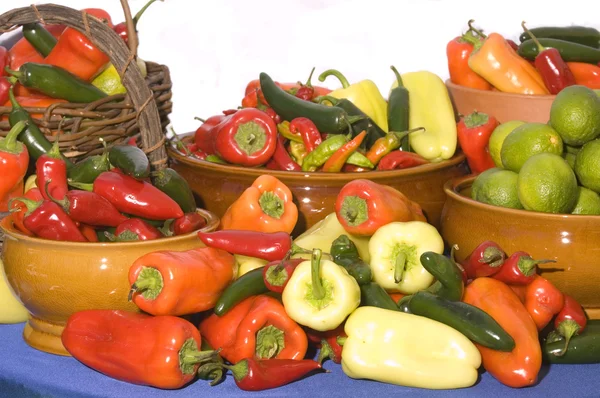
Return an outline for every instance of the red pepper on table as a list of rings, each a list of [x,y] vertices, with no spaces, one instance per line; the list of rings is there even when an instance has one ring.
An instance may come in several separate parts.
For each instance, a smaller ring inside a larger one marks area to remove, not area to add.
[[[183,216],[173,221],[173,234],[177,236],[178,235],[186,234],[197,230],[204,227],[206,224],[206,220],[201,214],[194,212],[190,213],[187,213]]]
[[[117,310],[84,310],[70,316],[61,337],[63,345],[73,357],[87,366],[115,379],[139,385],[146,385],[164,389],[179,389],[193,380],[200,364],[214,359],[217,354],[213,351],[199,351],[201,344],[201,336],[197,328],[191,323],[183,318],[172,316],[152,316],[144,314]]]
[[[0,140],[0,212],[6,212],[9,208],[9,202],[13,197],[22,195],[23,180],[27,172],[29,161],[29,154],[27,149],[22,142],[17,141],[17,137],[26,127],[26,122],[18,122],[13,126],[4,139]]]
[[[63,201],[68,190],[67,177],[67,170],[66,163],[62,157],[58,145],[58,139],[56,139],[52,148],[49,152],[40,156],[36,162],[36,184],[40,189],[43,197],[48,200]]]
[[[291,134],[299,134],[301,137],[305,148],[308,153],[314,150],[322,141],[321,133],[318,130],[315,124],[310,119],[303,117],[299,117],[294,119],[290,122],[289,129]]]
[[[273,261],[267,264],[263,268],[263,277],[265,285],[269,291],[277,293],[282,293],[297,266],[305,260],[301,258],[297,258],[293,259],[285,259],[277,261]]]
[[[577,335],[583,331],[587,324],[587,317],[581,305],[571,296],[564,294],[564,305],[560,312],[557,315],[554,321],[555,332],[559,335],[565,338],[565,344],[564,349],[554,355],[561,356],[565,354],[571,338]]]
[[[243,255],[263,259],[269,261],[279,261],[286,257],[292,248],[292,237],[286,232],[273,232],[269,233],[247,230],[239,230],[229,229],[220,231],[208,232],[198,231],[198,237],[206,246],[221,249],[233,254]]]
[[[500,267],[499,271],[493,274],[492,277],[505,283],[511,285],[527,285],[535,279],[537,265],[556,261],[552,260],[535,260],[527,253],[523,251],[519,251],[512,254],[504,262]]]
[[[229,116],[214,128],[214,132],[210,131],[214,136],[216,154],[228,163],[250,167],[264,165],[271,157],[275,151],[278,131],[275,122],[266,113],[254,108],[244,108]]]
[[[430,163],[430,161],[415,153],[399,150],[395,150],[383,156],[377,165],[377,170],[390,170],[403,169],[410,168],[425,164]]]
[[[70,217],[74,221],[94,226],[117,227],[128,219],[125,215],[121,214],[107,199],[94,192],[79,190],[68,190],[61,200],[57,199],[52,195],[47,193],[48,199],[53,201],[60,205]]]
[[[74,221],[71,219],[59,205],[51,201],[45,200],[38,202],[20,197],[19,201],[27,206],[27,211],[24,217],[23,222],[24,227],[38,237],[51,240],[79,242],[86,242],[87,240],[78,228]]]
[[[540,73],[546,87],[551,94],[558,94],[564,88],[576,84],[575,78],[569,67],[556,48],[549,48],[542,46],[535,36],[525,26],[525,22],[522,22],[522,26],[525,32],[527,32],[538,48],[538,54],[534,60],[534,64],[536,68]]]
[[[22,198],[13,198],[9,203],[9,207],[12,221],[14,225],[19,231],[28,236],[34,236],[34,233],[28,230],[24,225],[24,221],[23,221],[27,211],[27,207],[20,199]],[[43,197],[40,191],[36,186],[27,191],[23,196],[23,198],[28,199],[32,201],[37,202],[43,201]]]
[[[340,172],[348,159],[360,146],[366,136],[366,129],[361,132],[352,139],[344,144],[336,151],[329,157],[323,165],[321,171],[324,172]]]
[[[475,46],[464,38],[468,35],[474,36],[474,31],[470,28],[464,35],[456,37],[447,44],[446,49],[449,73],[451,81],[455,84],[481,90],[491,90],[491,84],[472,70],[468,64],[468,60]],[[473,21],[472,19],[469,24]]]
[[[564,294],[549,281],[537,274],[534,279],[530,284],[526,286],[525,295],[525,306],[537,326],[538,330],[542,330],[552,319],[553,317],[561,311],[564,306]]]
[[[500,268],[506,259],[506,254],[498,244],[492,241],[484,241],[477,246],[460,264],[464,269],[469,279],[491,276],[500,270]]]
[[[159,239],[163,237],[163,234],[158,229],[142,219],[136,218],[131,218],[125,220],[117,226],[114,236],[107,233],[108,240],[119,242],[132,241],[142,241]]]
[[[475,111],[467,116],[460,117],[457,127],[457,136],[461,147],[467,159],[467,161],[472,173],[478,174],[488,169],[496,167],[490,154],[488,145],[490,137],[494,130],[499,124],[498,120],[493,116],[480,112]]]

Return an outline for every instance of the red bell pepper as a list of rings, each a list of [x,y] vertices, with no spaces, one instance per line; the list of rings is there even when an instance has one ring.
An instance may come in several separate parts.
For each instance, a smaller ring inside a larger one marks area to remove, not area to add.
[[[26,122],[17,122],[11,129],[5,138],[0,141],[0,212],[8,211],[9,207],[9,201],[14,197],[22,195],[23,183],[23,179],[26,174],[29,162],[29,154],[27,149],[23,143],[17,141],[18,136],[26,126]]]
[[[125,215],[121,214],[107,199],[94,192],[79,190],[68,190],[61,201],[53,197],[54,196],[47,193],[48,199],[54,201],[62,207],[72,220],[92,226],[100,226],[117,227],[128,219]]]
[[[228,163],[250,167],[264,165],[271,157],[275,151],[278,131],[275,123],[271,117],[259,110],[252,108],[244,108],[229,116],[215,127],[214,136],[216,154]]]
[[[34,233],[28,230],[24,225],[23,221],[27,211],[27,206],[18,198],[12,198],[9,203],[9,207],[12,221],[15,227],[22,233],[28,236],[34,236]],[[23,194],[23,198],[31,200],[35,202],[43,201],[43,197],[40,191],[36,186]]]
[[[292,159],[290,155],[285,146],[284,142],[285,138],[278,134],[276,148],[271,160],[267,163],[266,167],[274,170],[297,171],[302,171],[301,166]]]
[[[67,177],[67,170],[66,163],[62,157],[58,145],[58,139],[56,139],[51,150],[47,153],[40,156],[36,161],[36,184],[39,188],[45,200],[63,201],[68,190]]]
[[[215,154],[215,141],[213,132],[213,128],[226,119],[226,115],[218,115],[212,116],[205,120],[203,119],[195,118],[203,123],[199,126],[194,135],[194,141],[197,146],[197,148],[207,154]]]
[[[314,123],[310,119],[303,117],[293,119],[290,123],[289,128],[291,134],[299,134],[301,137],[305,148],[308,153],[314,150],[322,141],[321,134]]]
[[[377,170],[390,170],[403,169],[410,168],[425,164],[430,163],[430,161],[415,153],[399,150],[395,150],[383,156],[377,165]]]
[[[185,251],[170,251],[166,250],[151,252],[139,258],[130,266],[128,279],[131,286],[130,299],[142,310],[154,315],[183,315],[196,313],[213,308],[221,294],[234,278],[235,258],[230,254],[222,250],[204,247]]]
[[[427,221],[420,206],[406,197],[403,193],[389,186],[376,183],[370,180],[362,179],[355,179],[343,186],[338,195],[335,205],[336,216],[346,232],[361,236],[372,236],[379,227],[395,221]]]
[[[43,63],[43,57],[27,39],[23,37],[16,42],[10,49],[8,53],[8,64],[10,65],[10,69],[17,70],[21,67],[20,66],[27,62]],[[41,25],[56,38],[59,38],[65,29],[65,25]]]
[[[282,293],[297,266],[305,260],[301,258],[294,259],[286,259],[270,262],[263,267],[263,279],[266,287],[269,290],[276,293]]]
[[[174,235],[179,235],[186,234],[191,232],[196,231],[204,227],[207,223],[205,218],[199,213],[194,212],[192,213],[187,213],[183,216],[173,221],[173,229],[172,231]]]
[[[467,161],[472,173],[478,174],[495,166],[490,154],[488,145],[490,137],[494,130],[499,124],[498,120],[493,116],[475,111],[466,116],[460,118],[457,127],[457,131],[459,143],[467,159]]]
[[[115,310],[88,310],[78,312],[70,316],[61,337],[65,349],[76,359],[89,367],[115,379],[139,385],[146,385],[164,389],[179,389],[193,380],[200,364],[214,359],[217,354],[213,351],[199,351],[201,344],[201,336],[197,328],[191,323],[183,318],[172,316],[150,316],[145,314]]]
[[[269,261],[279,261],[287,257],[292,249],[292,239],[289,233],[285,232],[274,232],[270,233],[247,230],[238,230],[229,229],[212,232],[198,231],[198,237],[206,246],[224,250],[233,254],[243,255],[263,259]]]
[[[59,205],[51,201],[45,200],[37,202],[23,198],[18,199],[27,206],[27,212],[24,217],[23,222],[24,227],[38,237],[51,240],[63,241],[84,242],[88,241],[83,235],[73,220],[65,212]]]
[[[537,265],[546,263],[555,262],[554,260],[535,260],[527,253],[523,251],[519,251],[512,254],[504,262],[500,267],[499,271],[493,274],[492,277],[505,283],[511,285],[527,285],[535,279],[536,273]]]
[[[312,372],[322,369],[321,363],[308,359],[295,360],[285,359],[264,359],[246,358],[232,366],[224,365],[222,366],[230,370],[233,374],[236,385],[241,389],[245,391],[260,391],[279,387],[288,384],[301,378]]]
[[[551,321],[553,317],[561,311],[564,306],[564,294],[549,281],[537,274],[534,279],[530,284],[526,286],[525,295],[525,306],[535,323],[538,329],[541,330]]]
[[[565,338],[565,347],[559,352],[554,355],[561,356],[566,353],[571,338],[577,335],[583,331],[587,325],[587,318],[585,312],[580,304],[572,297],[565,294],[564,297],[564,305],[560,312],[557,315],[554,321],[555,332],[559,335]]]
[[[117,242],[138,241],[142,241],[159,239],[163,237],[163,235],[160,230],[141,219],[137,218],[131,218],[125,220],[117,226],[114,235],[104,232],[109,240]]]
[[[506,258],[506,254],[498,244],[492,241],[484,241],[477,246],[460,264],[464,269],[468,278],[473,279],[483,277],[491,276],[499,271]]]

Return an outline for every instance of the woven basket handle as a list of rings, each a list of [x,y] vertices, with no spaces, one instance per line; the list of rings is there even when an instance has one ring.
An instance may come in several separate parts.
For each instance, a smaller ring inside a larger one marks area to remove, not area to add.
[[[107,25],[97,18],[84,12],[67,7],[53,4],[44,4],[10,10],[0,16],[0,34],[11,31],[22,25],[29,23],[41,22],[47,24],[59,24],[76,29],[88,37],[93,44],[106,54],[117,70],[121,72],[122,82],[128,93],[136,112],[140,131],[142,147],[148,154],[150,160],[154,167],[159,169],[166,166],[167,154],[164,145],[165,139],[161,126],[158,110],[152,93],[145,81],[134,59],[134,55],[123,40]]]

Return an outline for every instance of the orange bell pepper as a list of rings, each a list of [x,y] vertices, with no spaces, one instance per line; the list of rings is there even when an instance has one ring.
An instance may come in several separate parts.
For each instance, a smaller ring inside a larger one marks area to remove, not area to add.
[[[9,51],[9,61],[10,69],[14,70],[18,70],[21,65],[27,62],[43,63],[43,56],[23,37],[12,46]],[[65,29],[65,25],[43,25],[43,27],[51,33],[54,37],[59,38]]]
[[[476,41],[474,43],[475,48],[469,59],[468,64],[471,69],[501,91],[503,92],[536,95],[548,95],[549,93],[539,72],[526,60],[519,56],[506,40],[499,33],[491,33],[482,42]],[[465,40],[470,40],[467,35]]]
[[[308,339],[303,329],[289,317],[280,301],[272,297],[263,295],[249,297],[236,305],[232,309],[222,316],[213,314],[201,321],[199,328],[203,337],[213,349],[221,349],[220,355],[227,360],[234,364],[246,358],[269,359],[274,358],[299,360],[304,358],[308,345]]]
[[[142,310],[153,315],[183,315],[196,313],[213,308],[222,292],[233,280],[237,272],[235,268],[235,258],[230,254],[222,250],[206,247],[184,251],[169,251],[165,250],[148,253],[137,259],[130,267],[128,278],[131,285],[130,299]]]
[[[542,364],[542,357],[537,328],[526,308],[509,286],[502,282],[488,277],[482,277],[474,280],[466,287],[463,298],[464,302],[475,306],[488,313],[515,341],[515,348],[510,352],[506,352],[495,350],[476,344],[481,354],[484,367],[490,374],[503,384],[512,387],[525,387],[535,383]]]
[[[249,230],[260,232],[284,232],[291,233],[295,226],[298,219],[298,208],[292,201],[292,194],[289,188],[276,177],[266,174],[258,177],[250,187],[246,189],[238,199],[229,206],[221,220],[222,229]]]
[[[569,68],[573,74],[575,78],[576,84],[585,86],[592,89],[600,89],[600,66],[588,63],[578,62],[566,62]]]
[[[57,43],[50,53],[43,61],[44,63],[61,67],[84,80],[89,81],[103,69],[109,62],[109,57],[95,46],[92,43],[84,34],[73,28],[67,28],[59,38]],[[106,21],[109,27],[113,27],[110,15],[105,11],[101,9],[83,9],[91,18],[95,17]]]

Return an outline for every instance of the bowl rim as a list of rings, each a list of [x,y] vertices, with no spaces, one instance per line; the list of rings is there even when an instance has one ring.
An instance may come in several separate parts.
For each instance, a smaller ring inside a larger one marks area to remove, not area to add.
[[[446,87],[456,90],[460,90],[468,93],[475,94],[482,96],[502,96],[515,99],[517,98],[524,99],[538,99],[553,100],[557,96],[552,94],[544,95],[536,95],[515,93],[511,93],[498,91],[486,90],[482,90],[464,86],[462,86],[452,82],[450,78],[445,81]]]
[[[561,214],[540,212],[536,211],[507,208],[483,203],[470,198],[459,193],[460,190],[471,186],[477,175],[471,174],[470,175],[458,177],[448,180],[444,185],[444,191],[448,198],[469,206],[478,208],[485,211],[492,211],[510,216],[526,217],[528,218],[550,220],[557,222],[564,222],[565,220],[572,219],[582,220],[597,223],[600,219],[600,215]]]
[[[208,171],[227,171],[235,173],[250,174],[256,174],[256,176],[263,174],[269,174],[279,178],[319,178],[325,180],[339,180],[340,176],[352,176],[357,179],[399,178],[405,176],[414,176],[431,172],[457,165],[466,160],[465,155],[458,147],[453,156],[449,159],[438,162],[433,162],[411,168],[392,170],[377,170],[353,173],[345,172],[334,172],[330,173],[320,172],[296,171],[274,170],[262,168],[255,168],[232,165],[225,165],[211,162],[186,156],[174,147],[174,145],[167,145],[168,156],[195,168],[202,168]],[[182,141],[193,136],[193,132],[178,135]]]
[[[0,220],[0,228],[5,235],[3,248],[6,245],[7,237],[30,243],[41,245],[61,246],[71,248],[75,247],[88,248],[116,248],[159,245],[162,243],[167,244],[187,239],[196,235],[198,231],[209,232],[214,231],[219,226],[220,218],[214,213],[201,208],[197,208],[196,212],[201,214],[206,220],[206,225],[202,228],[186,234],[145,241],[113,242],[83,242],[61,241],[52,240],[28,236],[18,231],[14,227],[9,214]]]

